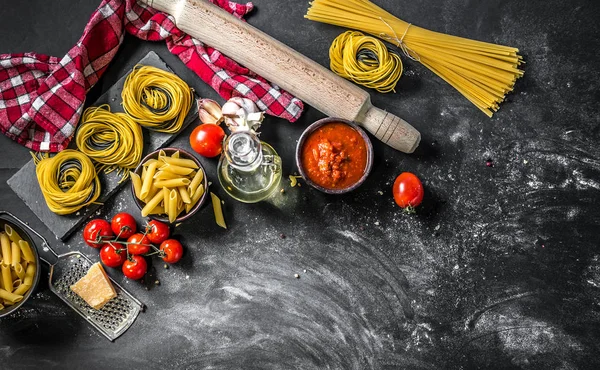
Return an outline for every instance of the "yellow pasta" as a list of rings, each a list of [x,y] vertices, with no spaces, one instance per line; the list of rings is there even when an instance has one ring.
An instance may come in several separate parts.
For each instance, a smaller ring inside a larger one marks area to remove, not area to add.
[[[166,163],[167,164],[165,164],[159,168],[159,170],[164,171],[168,171],[168,172],[180,175],[188,175],[193,172],[193,168],[180,166]]]
[[[178,179],[161,180],[153,182],[155,186],[164,188],[165,187],[169,188],[173,188],[181,186],[186,186],[190,184],[190,180],[186,178],[176,178]]]
[[[13,265],[13,270],[19,279],[22,280],[25,278],[25,271],[21,263],[19,263],[14,266]]]
[[[141,125],[147,128],[161,132],[172,133],[178,132],[183,126],[184,121],[193,103],[193,91],[184,81],[174,74],[155,67],[136,65],[131,73],[126,78],[121,96],[125,112],[132,117]]]
[[[99,169],[105,169],[107,173],[117,169],[122,175],[121,182],[129,177],[129,170],[136,168],[142,158],[143,144],[143,135],[141,126],[125,113],[111,112],[108,103],[97,107],[91,107],[86,109],[82,117],[81,122],[76,132],[75,139],[78,149],[96,162],[102,165]]]
[[[519,67],[524,61],[517,48],[477,41],[435,32],[415,26],[396,17],[368,0],[313,0],[305,17],[311,20],[327,23],[368,33],[394,44],[408,57],[421,63],[451,85],[483,112],[490,117],[497,111],[506,94],[512,91],[516,80],[524,75]]]
[[[189,186],[188,187],[188,191],[190,195],[194,194],[199,185],[202,183],[204,175],[203,171],[198,171],[194,177],[193,178]]]
[[[1,266],[0,266],[3,284],[4,289],[9,292],[12,292],[13,280],[11,273],[11,269],[9,266],[3,265]]]
[[[140,176],[133,172],[130,172],[130,176],[136,197],[141,198],[141,194],[142,182]]]
[[[21,295],[15,294],[6,290],[7,289],[0,289],[0,298],[2,298],[5,302],[6,303],[7,301],[12,304],[20,302],[23,298],[23,296]]]
[[[403,73],[403,65],[399,54],[394,51],[388,49],[384,43],[375,37],[365,35],[356,31],[347,31],[335,38],[329,50],[330,64],[330,69],[338,75],[354,82],[382,93],[395,92],[395,87]]]
[[[11,244],[11,265],[14,269],[18,263],[19,264],[21,260],[21,250],[17,243],[13,242]]]
[[[169,192],[168,214],[169,222],[172,223],[176,220],[178,212],[177,213],[178,205],[178,195],[177,197],[178,192],[174,189]]]
[[[29,264],[26,269],[25,276],[23,280],[23,283],[31,286],[33,283],[33,279],[35,274],[36,268],[34,264]]]
[[[21,236],[9,225],[7,224],[4,225],[5,232],[11,241],[12,242],[18,243],[19,240],[22,240]]]
[[[185,208],[186,212],[189,212],[193,206],[197,203],[204,193],[204,186],[205,185],[201,184],[192,195],[191,198],[191,202],[185,205]]]
[[[42,155],[38,157],[34,156],[34,161],[36,165],[36,175],[41,191],[50,210],[59,215],[65,215],[73,213],[88,205],[94,203],[100,195],[101,190],[100,181],[93,163],[88,156],[76,150],[66,149],[54,156]]]
[[[2,265],[5,266],[10,265],[12,261],[11,254],[11,245],[9,237],[4,233],[0,233],[0,241],[2,256]]]
[[[21,254],[22,254],[24,260],[30,263],[35,262],[35,258],[28,242],[24,240],[20,240],[18,243],[21,250]]]
[[[221,227],[227,229],[222,210],[221,201],[217,195],[211,192],[210,194],[216,223]]]
[[[176,189],[179,191],[180,197],[183,203],[187,204],[191,203],[191,199],[189,194],[185,186],[181,186]]]
[[[166,157],[161,157],[161,161],[165,163],[182,167],[186,167],[190,168],[195,169],[199,168],[197,164],[193,160],[189,159],[177,158],[170,157],[164,156]]]
[[[23,283],[21,283],[18,288],[16,288],[13,292],[13,294],[22,296],[32,287],[29,285],[27,285]]]
[[[204,190],[202,184],[204,177],[203,171],[193,160],[179,157],[180,153],[179,151],[174,152],[171,156],[167,156],[165,152],[161,150],[158,153],[157,159],[153,158],[142,164],[144,168],[148,167],[142,186],[145,184],[146,179],[152,183],[152,189],[156,189],[157,193],[151,197],[147,195],[145,198],[138,197],[144,204],[142,207],[142,216],[153,215],[164,215],[168,218],[169,222],[174,223],[179,216],[184,212],[189,213],[201,198]],[[152,180],[150,177],[153,166],[159,166],[154,169]],[[195,195],[200,186],[202,187],[197,196]]]
[[[161,192],[157,192],[153,198],[148,202],[145,205],[142,209],[141,213],[142,217],[145,217],[149,215],[153,210],[156,207],[160,204],[163,199],[163,193]]]
[[[145,198],[148,194],[150,190],[150,188],[153,182],[153,177],[155,173],[158,163],[159,162],[152,162],[148,167],[145,175],[143,179],[142,180],[142,188],[140,194],[141,198]]]

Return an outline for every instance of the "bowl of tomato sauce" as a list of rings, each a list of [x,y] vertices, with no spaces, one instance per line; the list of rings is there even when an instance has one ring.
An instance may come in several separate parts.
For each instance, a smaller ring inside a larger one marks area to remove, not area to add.
[[[307,127],[299,139],[296,150],[296,162],[300,173],[307,183],[320,191],[330,194],[340,194],[352,191],[358,187],[364,182],[371,170],[373,162],[373,149],[372,144],[368,136],[359,126],[348,120],[330,117],[319,120]]]

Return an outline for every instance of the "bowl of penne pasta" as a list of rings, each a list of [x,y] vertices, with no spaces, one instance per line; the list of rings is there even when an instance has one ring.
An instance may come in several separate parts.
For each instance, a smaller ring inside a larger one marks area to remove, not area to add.
[[[19,226],[3,213],[0,216],[0,317],[6,316],[17,310],[20,306],[24,304],[34,291],[40,279],[40,259],[36,247],[29,235]]]
[[[149,153],[131,174],[132,194],[137,205],[140,209],[142,217],[149,217],[166,223],[175,224],[185,221],[198,211],[206,201],[208,183],[203,166],[195,156],[184,150],[176,148],[166,148]]]

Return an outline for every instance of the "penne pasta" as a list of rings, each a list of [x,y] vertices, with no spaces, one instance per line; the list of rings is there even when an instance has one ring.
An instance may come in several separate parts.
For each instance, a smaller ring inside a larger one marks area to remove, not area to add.
[[[25,283],[21,283],[19,287],[16,288],[13,292],[13,294],[20,295],[24,295],[31,287],[30,285],[26,285]]]
[[[221,202],[218,196],[215,194],[211,192],[210,194],[216,223],[223,228],[227,229],[222,210]]]
[[[161,160],[162,158],[166,157],[166,153],[165,152],[163,149],[160,149],[158,155],[158,159]]]
[[[22,280],[18,278],[17,278],[13,280],[12,288],[12,292],[14,292],[16,288],[17,288],[22,284]]]
[[[169,202],[167,210],[168,218],[169,218],[169,222],[172,223],[176,220],[177,216],[178,200],[178,195],[177,197],[178,191],[174,189],[169,192]]]
[[[148,161],[144,162],[143,167],[146,168],[155,163],[158,165],[160,162],[156,159],[149,159]]]
[[[189,186],[188,187],[188,191],[190,195],[194,194],[199,185],[202,183],[203,179],[204,176],[203,171],[198,171],[192,180]]]
[[[142,217],[144,217],[148,216],[153,209],[160,204],[160,203],[163,199],[163,193],[161,192],[157,192],[153,198],[148,202],[145,205],[142,209],[141,213]]]
[[[19,302],[23,299],[22,295],[15,294],[4,289],[0,289],[0,298],[2,298],[5,302],[5,304],[8,300],[8,302],[13,304]]]
[[[21,236],[9,225],[7,224],[5,224],[5,231],[7,235],[11,241],[12,242],[18,243],[19,240],[22,240]]]
[[[163,165],[159,168],[162,171],[166,171],[174,174],[183,175],[188,175],[194,171],[193,168],[185,167],[169,164],[168,163]]]
[[[141,199],[146,198],[146,197],[149,193],[150,192],[153,181],[153,177],[155,173],[157,166],[158,162],[154,162],[148,166],[146,173],[142,180],[142,188],[140,193]]]
[[[12,261],[11,254],[11,249],[10,240],[6,233],[2,232],[1,234],[0,232],[0,242],[2,257],[2,265],[5,266],[10,265]]]
[[[147,197],[143,200],[146,204],[148,202],[162,189],[155,187],[157,186],[152,185],[150,192]]]
[[[149,214],[164,214],[165,212],[164,207],[159,205],[155,207],[155,208],[151,210]]]
[[[33,283],[33,278],[35,274],[35,265],[31,264],[27,266],[24,279],[23,278],[23,283],[31,286]]]
[[[195,193],[192,195],[190,204],[186,205],[186,212],[190,212],[188,211],[195,206],[196,202],[197,203],[204,193],[204,187],[201,183],[200,187],[197,188]]]
[[[189,159],[175,158],[165,156],[160,159],[165,163],[173,165],[195,169],[199,168],[197,164],[193,160]]]
[[[177,151],[175,152],[170,156],[173,158],[180,158],[180,151]]]
[[[164,180],[180,178],[182,176],[178,174],[172,172],[166,171],[160,170],[162,171],[157,172],[154,177],[155,180]]]
[[[140,176],[133,172],[130,172],[130,176],[134,189],[135,196],[139,199],[141,198],[141,194],[142,182]]]
[[[191,203],[191,199],[186,187],[182,186],[180,187],[178,187],[177,190],[179,191],[180,197],[183,203],[187,204]]]
[[[0,266],[3,283],[3,289],[4,289],[9,292],[12,292],[13,279],[11,274],[11,270],[9,266],[1,265],[3,266]]]
[[[20,262],[15,266],[13,266],[13,270],[19,279],[23,280],[25,276],[25,270]]]
[[[169,191],[166,187],[162,189],[163,199],[163,207],[166,213],[168,214],[169,208],[170,193]]]
[[[21,253],[24,260],[31,263],[31,262],[35,262],[35,258],[28,242],[24,240],[20,240],[18,243],[21,250]]]
[[[20,263],[21,259],[21,250],[18,244],[12,241],[11,246],[11,265],[14,269],[16,265]]]
[[[190,180],[186,178],[178,178],[176,179],[162,180],[154,182],[154,186],[161,188],[175,188],[181,186],[186,186],[190,184]]]

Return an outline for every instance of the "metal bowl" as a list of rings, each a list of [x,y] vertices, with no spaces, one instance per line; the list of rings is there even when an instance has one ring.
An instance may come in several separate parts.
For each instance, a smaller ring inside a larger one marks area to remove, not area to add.
[[[4,232],[5,225],[7,224],[20,235],[22,239],[28,242],[35,257],[36,269],[31,288],[25,294],[22,300],[14,305],[5,307],[4,309],[0,310],[0,318],[9,315],[17,310],[26,302],[36,289],[40,279],[41,271],[40,258],[36,246],[27,232],[25,232],[24,228],[15,223],[10,214],[6,212],[0,212],[0,230]]]
[[[157,159],[160,151],[164,151],[166,155],[171,155],[176,152],[180,152],[180,158],[189,159],[193,160],[204,173],[202,183],[205,189],[204,193],[196,204],[190,211],[189,213],[183,213],[175,220],[173,224],[180,223],[192,217],[203,205],[206,201],[208,193],[208,182],[206,172],[199,160],[192,154],[182,149],[176,148],[164,148],[152,152],[142,159],[140,163],[134,171],[137,175],[141,176],[143,164],[150,159]],[[136,204],[141,211],[145,204],[145,203],[137,198],[135,194],[135,190],[132,183],[131,188],[132,195]],[[148,217],[165,223],[170,224],[168,217],[166,217],[159,215],[148,215]]]
[[[329,194],[343,194],[354,190],[360,186],[367,178],[372,168],[374,155],[373,152],[373,146],[367,134],[359,126],[352,122],[341,118],[328,117],[315,122],[306,128],[300,137],[296,149],[296,163],[301,176],[302,176],[307,184],[322,192]],[[313,182],[308,176],[304,169],[302,161],[302,149],[307,138],[315,131],[319,128],[330,123],[342,123],[351,127],[359,133],[365,142],[367,150],[367,162],[363,174],[359,180],[346,188],[338,189],[325,188]]]

